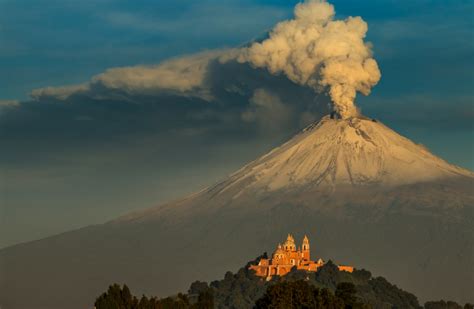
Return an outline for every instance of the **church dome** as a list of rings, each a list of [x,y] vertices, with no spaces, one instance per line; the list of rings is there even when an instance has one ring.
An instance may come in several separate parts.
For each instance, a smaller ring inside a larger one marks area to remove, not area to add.
[[[279,248],[275,250],[274,255],[283,254],[284,254],[284,250],[283,250],[280,248]]]
[[[274,252],[273,254],[273,258],[278,258],[276,259],[283,257],[283,256],[285,253],[283,249],[281,244],[278,244],[277,248]]]

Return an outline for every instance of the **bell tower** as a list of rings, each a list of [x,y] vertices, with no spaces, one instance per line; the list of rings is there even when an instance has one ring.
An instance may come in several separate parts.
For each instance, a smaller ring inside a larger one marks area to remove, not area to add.
[[[290,234],[289,233],[287,239],[283,245],[285,251],[296,251],[296,247],[293,236]]]
[[[310,260],[310,249],[309,240],[307,236],[305,235],[303,239],[302,247],[302,251],[303,259],[308,260]]]

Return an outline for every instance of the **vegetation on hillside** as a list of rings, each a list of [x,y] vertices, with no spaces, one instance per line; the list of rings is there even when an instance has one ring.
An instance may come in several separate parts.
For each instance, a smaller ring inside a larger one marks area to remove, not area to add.
[[[207,289],[198,294],[195,302],[191,304],[190,300],[188,296],[180,293],[174,297],[168,297],[160,299],[155,297],[149,298],[143,295],[140,299],[132,295],[126,284],[121,288],[117,283],[109,286],[108,290],[97,298],[94,305],[96,309],[214,309],[214,300],[211,289]]]
[[[276,283],[268,287],[264,295],[256,301],[254,308],[258,309],[277,308],[303,308],[326,309],[343,309],[347,308],[362,309],[368,309],[372,306],[363,303],[357,298],[355,287],[352,283],[342,283],[338,284],[335,295],[327,288],[320,289],[304,280],[290,281]]]
[[[284,277],[275,276],[269,281],[257,276],[248,268],[250,264],[257,263],[259,259],[266,256],[266,254],[248,263],[236,273],[227,272],[222,280],[213,281],[209,286],[206,282],[197,281],[192,283],[187,294],[179,294],[173,297],[160,298],[143,296],[139,298],[133,296],[126,285],[122,287],[116,284],[109,287],[108,291],[99,296],[95,303],[96,309],[188,309],[233,308],[237,309],[258,308],[325,308],[334,309],[351,308],[355,309],[422,308],[415,295],[402,290],[382,277],[373,277],[369,271],[363,270],[356,270],[352,273],[340,271],[335,264],[330,261],[323,266],[316,272],[308,272],[294,269]],[[461,306],[453,301],[429,301],[424,305],[424,309],[474,309],[474,305],[468,304]]]
[[[424,308],[427,309],[474,309],[474,305],[469,303],[468,303],[463,306],[462,306],[457,303],[452,301],[447,301],[442,300],[438,301],[432,301],[426,302]]]
[[[254,261],[250,262],[235,274],[227,272],[223,280],[215,281],[211,282],[210,286],[214,291],[216,308],[251,308],[260,297],[262,297],[269,287],[281,282],[291,282],[303,280],[316,288],[323,289],[328,289],[331,293],[335,293],[338,285],[342,283],[351,283],[355,291],[354,295],[360,303],[367,304],[374,308],[421,308],[416,296],[400,289],[396,286],[391,284],[385,279],[381,277],[373,278],[370,272],[363,270],[356,270],[352,273],[340,271],[335,264],[330,261],[327,263],[316,272],[308,272],[294,269],[290,273],[283,277],[275,276],[270,281],[266,281],[259,277],[255,276],[253,271],[249,270],[248,267],[251,263],[257,263],[261,256]]]

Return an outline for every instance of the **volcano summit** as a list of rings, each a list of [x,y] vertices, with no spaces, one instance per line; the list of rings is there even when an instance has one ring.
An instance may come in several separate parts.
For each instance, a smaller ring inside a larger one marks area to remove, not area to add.
[[[362,117],[339,119],[325,118],[309,126],[286,143],[247,165],[221,182],[183,199],[124,216],[106,224],[86,228],[37,241],[10,247],[0,251],[0,261],[5,265],[0,294],[7,308],[80,308],[88,305],[110,282],[125,282],[142,293],[167,295],[187,287],[190,281],[214,278],[229,269],[235,269],[249,257],[259,255],[262,249],[273,250],[269,245],[277,242],[280,235],[289,230],[299,231],[298,238],[307,233],[313,237],[313,248],[324,258],[330,257],[374,272],[387,278],[419,296],[422,300],[445,298],[463,302],[472,301],[474,247],[473,230],[473,172],[449,164],[424,148],[401,136],[380,122]],[[19,298],[25,290],[29,291],[29,299]]]

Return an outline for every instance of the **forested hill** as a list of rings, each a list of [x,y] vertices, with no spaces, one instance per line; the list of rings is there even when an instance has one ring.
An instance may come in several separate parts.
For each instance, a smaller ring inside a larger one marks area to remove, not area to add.
[[[260,257],[253,261],[249,262],[246,266],[242,268],[235,274],[229,272],[225,274],[224,279],[211,282],[210,287],[214,290],[215,303],[217,308],[252,308],[257,300],[263,296],[268,287],[281,282],[291,282],[302,280],[321,289],[327,288],[330,292],[335,293],[338,285],[345,282],[354,284],[355,290],[355,296],[360,303],[366,304],[373,308],[421,308],[416,296],[412,294],[402,290],[381,277],[374,278],[369,271],[363,270],[356,270],[352,273],[339,271],[337,266],[330,261],[323,266],[316,272],[309,272],[297,270],[292,271],[284,277],[274,276],[271,281],[266,281],[261,278],[254,275],[253,271],[248,270],[248,266],[258,262]]]
[[[230,308],[240,309],[255,308],[328,308],[341,309],[345,308],[374,309],[398,308],[453,309],[474,309],[470,303],[463,306],[451,301],[434,301],[428,302],[421,306],[416,296],[397,287],[382,277],[375,277],[367,270],[356,270],[352,273],[340,271],[336,265],[330,261],[323,266],[316,272],[308,272],[294,269],[284,277],[275,276],[269,281],[255,275],[253,271],[248,269],[250,264],[258,263],[259,259],[266,256],[265,254],[250,262],[235,273],[227,272],[222,280],[217,280],[209,283],[197,281],[192,283],[187,294],[180,294],[176,296],[159,299],[145,297],[137,298],[130,293],[128,287],[121,288],[116,284],[109,287],[108,291],[97,298],[95,305],[97,309],[121,308],[134,309],[181,308],[185,309]]]

